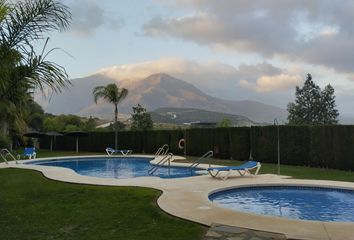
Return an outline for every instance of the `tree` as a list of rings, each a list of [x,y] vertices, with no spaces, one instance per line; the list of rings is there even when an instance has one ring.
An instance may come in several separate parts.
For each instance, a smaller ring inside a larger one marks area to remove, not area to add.
[[[127,97],[128,93],[128,90],[124,88],[120,88],[115,84],[109,84],[106,86],[98,86],[93,90],[94,100],[97,105],[98,99],[104,99],[106,102],[111,103],[114,105],[114,116],[115,136],[115,149],[119,148],[118,147],[118,130],[117,126],[118,116],[118,104]]]
[[[218,123],[218,127],[227,128],[231,126],[231,120],[226,118],[225,118],[220,122]]]
[[[47,56],[55,49],[46,52],[46,47],[48,43],[48,39],[45,34],[55,31],[60,31],[65,30],[70,26],[71,15],[67,6],[55,0],[30,0],[16,1],[15,5],[5,0],[0,0],[0,104],[1,102],[0,110],[1,114],[0,121],[2,128],[2,133],[7,134],[11,128],[15,128],[23,130],[24,114],[28,102],[32,99],[30,94],[37,88],[43,91],[47,87],[51,88],[53,91],[60,92],[62,88],[70,84],[67,73],[63,67],[47,60]],[[44,40],[44,46],[42,51],[38,54],[34,49],[34,45],[38,46]]]
[[[28,127],[34,130],[41,131],[43,128],[43,123],[45,116],[44,112],[41,106],[37,103],[31,99],[27,105],[25,120],[27,124]]]
[[[289,113],[288,118],[290,124],[298,125],[305,124],[333,124],[337,123],[338,112],[335,108],[335,101],[334,90],[329,84],[322,92],[319,86],[318,86],[313,82],[311,74],[308,74],[305,82],[303,87],[301,88],[297,86],[295,95],[296,97],[295,102],[289,103],[287,109]]]
[[[139,103],[137,106],[133,107],[132,122],[131,130],[148,130],[153,128],[153,122],[151,118],[151,115],[147,112],[145,108],[143,108]]]
[[[0,0],[0,22],[4,19],[7,13],[8,9],[8,8],[5,4],[5,0]]]
[[[88,120],[84,123],[84,125],[83,129],[86,131],[93,131],[95,130],[97,125],[96,121],[97,120],[91,117],[93,116],[90,116]]]
[[[0,23],[0,66],[5,68],[6,72],[13,76],[6,81],[2,81],[0,88],[0,100],[4,99],[9,95],[8,91],[15,88],[25,81],[30,89],[37,88],[43,91],[46,85],[55,91],[61,91],[61,89],[69,84],[68,77],[64,68],[52,62],[45,60],[51,51],[44,53],[49,39],[45,37],[45,33],[49,33],[53,31],[62,31],[67,29],[70,25],[71,16],[68,7],[58,1],[52,0],[27,0],[15,2],[17,4],[8,4],[5,0],[3,8],[7,9]],[[43,51],[38,55],[34,49],[34,43],[45,40]],[[14,63],[13,58],[17,58],[15,62],[15,67],[9,67],[7,63],[11,58],[10,64]],[[1,78],[5,77],[2,74]]]
[[[334,89],[331,85],[327,85],[321,93],[321,103],[322,101],[320,116],[321,114],[321,123],[324,124],[337,124],[338,122],[339,113],[337,109],[336,108],[335,100]]]
[[[43,129],[46,131],[54,131],[61,132],[65,131],[67,132],[72,131],[76,131],[80,130],[87,131],[87,122],[91,120],[83,121],[79,116],[73,115],[61,115],[57,116],[46,116],[43,122]]]
[[[114,129],[118,129],[118,131],[124,130],[124,129],[126,126],[127,125],[120,121],[117,121],[115,125],[115,123],[109,125],[107,128],[108,131],[114,131]]]

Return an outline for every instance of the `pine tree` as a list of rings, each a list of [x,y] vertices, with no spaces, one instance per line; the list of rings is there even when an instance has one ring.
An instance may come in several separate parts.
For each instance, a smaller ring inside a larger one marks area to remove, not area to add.
[[[337,118],[339,117],[338,110],[334,109],[336,108],[335,102],[334,89],[329,84],[322,92],[319,86],[318,86],[313,82],[311,74],[308,74],[305,82],[303,87],[301,88],[297,86],[295,94],[296,98],[294,103],[289,103],[287,109],[289,113],[288,119],[290,124],[298,125],[305,124],[334,124],[338,122]]]
[[[331,85],[327,85],[321,93],[321,100],[322,104],[321,115],[321,123],[324,124],[337,124],[338,122],[338,118],[339,114],[337,109],[334,107],[336,107],[335,100],[334,89]]]

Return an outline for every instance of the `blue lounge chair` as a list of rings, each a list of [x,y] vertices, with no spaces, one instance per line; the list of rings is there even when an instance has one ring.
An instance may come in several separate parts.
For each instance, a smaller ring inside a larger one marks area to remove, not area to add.
[[[256,169],[254,175],[257,175],[261,167],[261,166],[260,162],[253,161],[249,161],[239,166],[232,166],[222,167],[208,168],[207,170],[212,177],[216,178],[219,174],[221,172],[227,172],[227,174],[221,177],[224,180],[226,180],[232,172],[232,171],[236,171],[242,176],[243,176],[247,173],[251,174],[250,170],[255,169]]]
[[[111,155],[115,154],[120,153],[125,156],[130,154],[134,151],[130,150],[125,150],[115,149],[108,147],[107,147],[106,150],[107,155],[111,156]]]
[[[36,151],[34,147],[30,147],[32,148],[26,148],[25,147],[23,156],[26,157],[30,158],[28,159],[33,159],[31,158],[35,159],[36,157]]]

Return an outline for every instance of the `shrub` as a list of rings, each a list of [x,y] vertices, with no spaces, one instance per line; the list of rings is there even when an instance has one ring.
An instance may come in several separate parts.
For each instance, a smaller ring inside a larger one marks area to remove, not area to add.
[[[0,137],[0,148],[9,148],[11,143],[11,140],[8,136],[4,135],[1,134]]]

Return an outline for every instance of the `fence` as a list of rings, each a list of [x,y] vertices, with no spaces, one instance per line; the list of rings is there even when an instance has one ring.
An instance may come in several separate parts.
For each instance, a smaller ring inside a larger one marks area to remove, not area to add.
[[[200,156],[212,149],[216,158],[240,160],[248,160],[251,152],[253,159],[266,163],[277,163],[277,130],[275,126],[262,126],[257,127],[217,128],[207,129],[167,130],[139,131],[127,131],[119,132],[118,144],[120,149],[131,149],[135,152],[144,153],[154,153],[156,149],[166,143],[170,145],[170,151],[175,154],[180,155],[184,155],[184,150],[178,148],[178,143],[181,138],[186,138],[186,149],[187,155],[194,156]],[[349,126],[337,125],[335,126],[280,126],[280,156],[282,164],[309,166],[350,170],[354,170],[354,126]],[[93,132],[86,136],[80,138],[79,150],[83,151],[102,152],[108,146],[114,146],[114,133]],[[64,136],[58,137],[55,146],[56,150],[75,150],[75,137]],[[41,141],[41,148],[49,148],[50,144],[50,138],[43,138]]]

